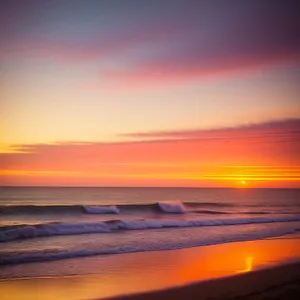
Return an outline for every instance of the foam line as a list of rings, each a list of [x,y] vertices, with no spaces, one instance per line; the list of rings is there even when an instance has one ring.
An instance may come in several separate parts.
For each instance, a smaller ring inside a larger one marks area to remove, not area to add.
[[[293,217],[260,218],[240,218],[199,220],[198,219],[190,220],[173,220],[167,219],[163,220],[159,219],[134,220],[130,221],[126,220],[114,220],[90,223],[62,223],[58,222],[33,225],[29,225],[19,226],[21,225],[11,226],[7,229],[2,229],[0,232],[0,242],[7,242],[18,239],[31,238],[46,236],[65,235],[87,234],[90,233],[106,233],[118,230],[138,230],[162,228],[189,227],[206,226],[242,225],[249,224],[254,224],[278,222],[287,222],[300,221],[300,216]]]
[[[90,214],[119,214],[119,209],[114,205],[105,207],[97,206],[83,206],[84,211]]]

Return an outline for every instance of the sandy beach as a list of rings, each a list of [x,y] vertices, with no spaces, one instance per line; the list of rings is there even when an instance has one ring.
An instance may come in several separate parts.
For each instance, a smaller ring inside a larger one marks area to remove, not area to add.
[[[299,0],[31,0],[0,0],[0,116],[0,300],[265,300],[300,299],[300,38]]]
[[[167,299],[171,300],[188,299],[243,299],[247,300],[270,299],[299,299],[300,293],[300,262],[296,263],[283,265],[233,276],[196,283],[182,287],[178,287],[159,291],[109,298],[107,299],[122,300],[134,300]]]
[[[270,288],[276,288],[281,291],[291,286],[293,290],[300,278],[300,240],[299,235],[291,235],[282,237],[259,240],[198,247],[188,249],[100,256],[82,258],[81,260],[69,259],[50,262],[3,266],[0,270],[0,291],[2,300],[35,299],[53,300],[58,299],[72,300],[77,299],[102,299],[112,297],[119,299],[187,299],[230,299],[236,297],[249,297],[253,299]],[[37,276],[42,272],[44,276]],[[16,277],[8,280],[4,278]]]

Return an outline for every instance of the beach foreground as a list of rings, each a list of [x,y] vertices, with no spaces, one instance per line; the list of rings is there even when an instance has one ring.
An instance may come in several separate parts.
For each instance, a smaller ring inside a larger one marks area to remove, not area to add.
[[[270,299],[298,299],[291,296],[299,285],[300,275],[300,240],[299,235],[287,235],[282,237],[251,241],[231,243],[177,250],[88,257],[80,259],[67,259],[58,261],[4,266],[0,269],[0,291],[2,300],[35,299],[53,300],[62,299],[66,300],[83,299],[105,299],[111,297],[115,299],[226,299],[241,297],[245,299],[262,299],[264,293],[275,293],[275,297]],[[291,295],[286,298],[275,298],[282,293]]]
[[[299,299],[300,295],[300,262],[298,263],[288,264],[241,274],[192,284],[180,287],[145,293],[107,298],[113,300],[135,300],[166,299],[170,300],[189,299],[243,299],[247,300],[262,299]]]

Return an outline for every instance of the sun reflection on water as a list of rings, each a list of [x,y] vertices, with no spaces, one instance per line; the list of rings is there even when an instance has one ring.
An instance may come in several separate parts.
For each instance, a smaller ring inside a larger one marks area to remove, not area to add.
[[[251,257],[246,257],[246,268],[245,268],[241,270],[237,270],[236,272],[238,273],[242,273],[251,271],[253,267],[253,261],[254,257],[250,256]]]

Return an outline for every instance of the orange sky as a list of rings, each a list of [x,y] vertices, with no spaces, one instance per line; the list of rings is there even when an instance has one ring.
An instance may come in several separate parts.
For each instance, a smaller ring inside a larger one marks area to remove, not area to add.
[[[229,4],[221,0],[212,1],[174,0],[66,1],[0,1],[0,82],[0,131],[0,185],[153,186],[300,187],[299,133],[300,129],[300,63],[299,16],[293,0],[277,1],[235,1]]]
[[[1,181],[6,185],[35,185],[126,186],[196,186],[263,187],[299,187],[300,171],[300,159],[299,155],[300,143],[299,134],[300,120],[286,120],[231,128],[225,128],[210,130],[187,131],[177,132],[165,132],[138,134],[135,141],[103,143],[88,142],[21,145],[10,148],[10,152],[0,154],[0,160],[2,168]]]

